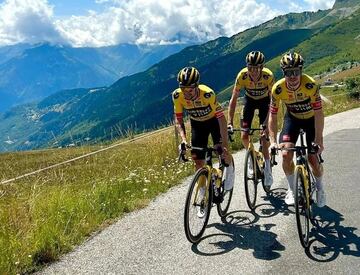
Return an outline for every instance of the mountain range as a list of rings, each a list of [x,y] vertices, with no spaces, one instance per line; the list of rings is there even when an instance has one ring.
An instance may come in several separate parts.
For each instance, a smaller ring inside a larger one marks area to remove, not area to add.
[[[114,46],[95,48],[73,48],[68,46],[52,45],[46,43],[37,45],[22,44],[0,48],[0,111],[6,111],[12,106],[30,102],[42,99],[60,90],[71,88],[90,87],[109,85],[121,77],[145,70],[170,55],[179,51],[188,45],[183,44],[165,45],[140,45],[122,44]]]
[[[305,57],[305,72],[312,74],[320,73],[341,63],[360,60],[360,53],[358,49],[360,41],[360,2],[351,0],[337,0],[331,10],[313,12],[293,13],[281,16],[228,38],[222,37],[201,45],[190,46],[154,65],[146,71],[123,77],[108,87],[104,87],[61,91],[48,97],[40,102],[19,106],[3,114],[0,119],[0,132],[4,141],[1,150],[21,150],[78,143],[107,140],[122,134],[129,127],[139,131],[158,127],[169,122],[172,118],[172,107],[171,92],[177,87],[176,74],[182,67],[190,65],[198,67],[201,75],[200,81],[210,86],[217,92],[228,89],[233,83],[237,73],[245,64],[244,60],[247,53],[252,50],[261,50],[265,54],[268,67],[274,72],[276,77],[280,77],[279,60],[282,54],[291,49],[296,49]]]

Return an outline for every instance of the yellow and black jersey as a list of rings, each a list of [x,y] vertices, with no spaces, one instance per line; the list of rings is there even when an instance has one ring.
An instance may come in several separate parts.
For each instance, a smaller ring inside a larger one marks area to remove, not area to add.
[[[224,116],[223,109],[216,99],[214,91],[205,85],[198,85],[198,91],[199,93],[196,99],[190,100],[185,99],[183,92],[180,88],[176,89],[172,94],[173,101],[174,105],[174,112],[177,118],[182,118],[184,109],[186,110],[189,115],[191,119],[198,121],[205,121],[215,117],[219,118]]]
[[[262,69],[261,78],[255,83],[250,77],[247,66],[239,72],[235,81],[235,89],[240,90],[244,88],[246,92],[245,94],[249,97],[256,100],[264,98],[270,95],[271,90],[274,83],[274,79],[273,74],[269,69],[265,68]]]
[[[301,83],[298,89],[294,91],[288,89],[285,82],[285,78],[281,79],[275,83],[272,89],[271,98],[270,109],[271,113],[277,114],[281,100],[285,104],[289,113],[295,117],[301,119],[306,119],[310,118],[314,116],[314,110],[318,110],[322,108],[322,104],[319,89],[319,85],[316,84],[313,78],[305,74],[301,75]]]

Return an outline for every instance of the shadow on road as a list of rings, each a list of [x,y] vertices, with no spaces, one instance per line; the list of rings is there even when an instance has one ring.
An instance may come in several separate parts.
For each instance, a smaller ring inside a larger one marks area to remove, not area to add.
[[[353,232],[358,228],[352,227],[345,227],[340,223],[345,220],[342,214],[327,206],[323,208],[315,208],[314,211],[315,217],[313,230],[311,232],[311,239],[309,248],[305,250],[306,253],[309,258],[315,261],[322,262],[328,262],[332,261],[338,257],[340,253],[351,256],[360,257],[360,237]]]
[[[236,248],[247,250],[251,249],[255,258],[266,260],[273,260],[281,257],[280,251],[284,251],[285,247],[277,240],[277,235],[269,230],[276,225],[272,223],[256,225],[260,218],[270,218],[280,213],[287,215],[294,212],[290,210],[287,205],[283,202],[285,194],[282,189],[276,189],[266,196],[262,197],[262,199],[269,202],[257,205],[254,211],[233,211],[227,214],[222,220],[223,223],[217,223],[209,224],[207,228],[214,227],[223,232],[218,234],[213,234],[203,237],[199,243],[192,245],[192,251],[200,255],[213,256],[226,253]],[[205,242],[215,247],[210,251],[205,251],[207,246],[201,244]]]

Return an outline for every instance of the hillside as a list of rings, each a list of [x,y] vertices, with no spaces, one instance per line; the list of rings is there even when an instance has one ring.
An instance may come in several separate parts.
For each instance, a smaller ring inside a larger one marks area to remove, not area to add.
[[[0,48],[0,111],[8,110],[12,106],[26,103],[42,99],[60,90],[74,88],[83,88],[109,85],[121,77],[145,70],[168,56],[177,52],[186,46],[181,44],[175,45],[167,45],[141,46],[126,44],[97,48],[72,48],[70,47],[46,44],[34,45],[20,44]]]
[[[73,104],[69,104],[60,112],[54,112],[46,119],[38,119],[39,130],[30,136],[23,135],[22,138],[36,140],[38,144],[50,146],[54,143],[53,133],[60,144],[68,144],[76,140],[87,138],[105,140],[120,134],[119,128],[123,130],[129,127],[135,127],[140,130],[146,128],[152,128],[168,122],[172,116],[172,106],[170,94],[176,86],[175,76],[180,68],[189,64],[198,67],[201,73],[201,82],[205,83],[212,87],[218,92],[232,85],[236,75],[240,68],[244,66],[245,55],[251,50],[255,49],[262,50],[267,58],[269,66],[278,77],[280,72],[278,66],[279,58],[287,49],[295,48],[303,54],[306,60],[306,71],[313,73],[320,72],[325,69],[324,64],[331,62],[338,64],[346,60],[359,58],[359,54],[350,46],[358,42],[359,10],[355,12],[359,6],[354,6],[352,10],[353,14],[344,17],[336,17],[342,7],[326,11],[321,11],[314,13],[291,14],[279,17],[229,38],[220,38],[198,46],[191,46],[167,58],[144,72],[122,78],[108,88],[93,92],[87,91]],[[14,139],[13,128],[1,128],[4,140],[9,136]],[[39,103],[32,111],[45,114],[46,110]],[[14,143],[10,149],[23,148],[23,143]],[[8,114],[1,119],[9,121],[16,118]],[[15,119],[27,123],[24,119]],[[326,17],[325,21],[320,19]]]

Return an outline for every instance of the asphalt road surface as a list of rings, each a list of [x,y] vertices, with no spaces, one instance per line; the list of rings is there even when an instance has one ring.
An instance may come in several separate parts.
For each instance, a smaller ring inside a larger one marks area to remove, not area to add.
[[[359,274],[360,270],[360,199],[360,108],[326,118],[324,136],[325,150],[323,154],[325,172],[324,179],[327,196],[327,207],[314,209],[320,224],[312,230],[310,250],[304,251],[298,238],[293,207],[288,207],[284,202],[286,183],[279,158],[279,165],[274,168],[274,182],[271,195],[266,196],[259,185],[258,205],[254,212],[249,211],[245,201],[243,177],[244,150],[234,154],[235,163],[237,170],[233,200],[227,218],[222,223],[214,207],[203,238],[197,245],[190,244],[185,237],[183,226],[183,211],[189,178],[181,185],[174,188],[157,198],[146,208],[127,215],[80,246],[57,262],[44,269],[42,274],[262,274],[304,274],[308,273],[325,274]]]

